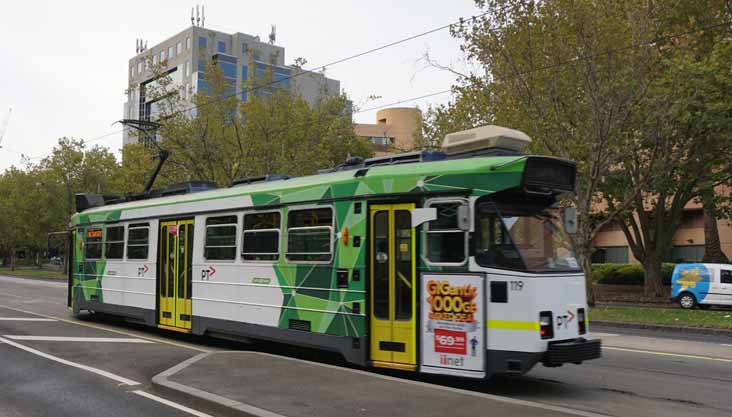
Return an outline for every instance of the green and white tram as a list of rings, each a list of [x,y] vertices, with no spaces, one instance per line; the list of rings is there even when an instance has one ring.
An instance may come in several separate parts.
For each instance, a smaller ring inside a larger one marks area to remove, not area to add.
[[[493,125],[448,135],[442,152],[418,152],[363,160],[351,159],[336,169],[303,178],[267,177],[243,180],[225,189],[211,189],[203,182],[160,190],[136,201],[111,202],[94,195],[77,195],[77,212],[72,219],[73,263],[69,278],[69,304],[75,313],[85,310],[118,315],[156,327],[200,335],[261,339],[339,352],[347,361],[361,365],[479,378],[499,373],[526,373],[538,362],[551,367],[600,357],[600,341],[587,339],[587,310],[584,278],[571,248],[556,203],[559,196],[574,190],[576,168],[571,161],[520,153],[530,139],[523,133]]]

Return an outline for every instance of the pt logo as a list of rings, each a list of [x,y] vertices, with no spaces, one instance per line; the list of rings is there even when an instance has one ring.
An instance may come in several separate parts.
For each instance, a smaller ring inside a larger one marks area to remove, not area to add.
[[[206,269],[203,269],[201,273],[201,280],[204,281],[209,281],[212,276],[216,274],[216,269],[212,266],[211,266]]]
[[[565,329],[568,328],[569,323],[572,322],[576,315],[569,310],[567,310],[567,314],[563,315],[558,315],[557,318],[557,328],[561,328],[563,325]]]
[[[144,275],[149,271],[149,267],[146,265],[141,266],[143,267],[138,267],[137,271],[138,277],[146,276]]]

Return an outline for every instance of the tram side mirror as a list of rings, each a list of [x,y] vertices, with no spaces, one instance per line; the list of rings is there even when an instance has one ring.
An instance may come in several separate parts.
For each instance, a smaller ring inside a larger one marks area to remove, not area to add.
[[[577,233],[577,215],[575,207],[568,207],[564,209],[563,216],[565,231],[570,234],[573,234]]]
[[[471,222],[470,221],[470,209],[468,205],[459,205],[457,212],[457,220],[459,229],[465,231],[469,231]]]
[[[410,211],[411,212],[412,227],[416,227],[426,222],[434,220],[437,218],[437,208],[417,208]]]

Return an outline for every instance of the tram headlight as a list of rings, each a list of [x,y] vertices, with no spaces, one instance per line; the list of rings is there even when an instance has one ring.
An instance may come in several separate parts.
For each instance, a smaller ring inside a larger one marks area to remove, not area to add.
[[[579,334],[585,334],[587,330],[585,309],[581,308],[577,310],[577,315],[579,331]]]
[[[549,339],[553,338],[553,321],[552,316],[553,316],[551,311],[542,311],[539,315],[540,333],[541,339]]]

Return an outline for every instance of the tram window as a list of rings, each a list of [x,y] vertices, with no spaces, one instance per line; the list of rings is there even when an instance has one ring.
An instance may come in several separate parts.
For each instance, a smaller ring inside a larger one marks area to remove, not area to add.
[[[466,232],[459,229],[458,222],[458,208],[465,204],[464,202],[458,201],[432,203],[429,206],[437,209],[437,218],[429,222],[427,227],[426,234],[427,258],[432,263],[438,263],[461,264],[465,261],[467,255],[466,246]]]
[[[243,228],[243,234],[242,259],[250,261],[275,261],[279,259],[280,223],[280,212],[267,212],[265,213],[253,213],[244,215]]]
[[[128,228],[127,239],[127,259],[147,259],[148,255],[149,231],[148,223],[139,223],[137,224],[130,224]]]
[[[102,239],[103,233],[101,228],[88,228],[86,231],[85,258],[88,259],[100,259],[102,255]]]
[[[206,234],[204,250],[204,257],[208,260],[234,260],[236,255],[237,216],[232,215],[228,216],[210,217],[206,219]]]
[[[105,248],[105,259],[122,259],[124,250],[124,226],[108,226],[106,229],[106,234],[104,246]]]
[[[332,209],[329,207],[298,210],[293,210],[288,213],[287,234],[287,248],[286,255],[288,260],[304,262],[330,262],[332,255],[332,244],[333,214]]]

